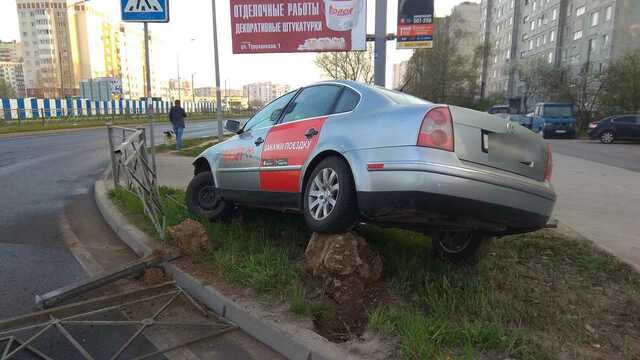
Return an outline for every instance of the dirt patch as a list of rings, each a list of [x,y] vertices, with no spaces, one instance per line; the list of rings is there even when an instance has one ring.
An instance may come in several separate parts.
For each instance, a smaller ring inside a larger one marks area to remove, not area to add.
[[[145,286],[149,286],[158,285],[167,281],[164,270],[160,268],[150,268],[145,270],[142,277],[142,281]]]
[[[179,249],[188,255],[192,255],[211,250],[214,244],[210,241],[206,230],[203,225],[196,221],[191,219],[187,219],[177,225],[167,228],[167,233]]]
[[[351,338],[362,335],[367,323],[366,308],[372,305],[378,297],[377,292],[380,288],[372,285],[377,284],[382,272],[382,261],[379,255],[370,249],[365,239],[352,233],[338,234],[324,234],[314,233],[306,249],[304,259],[304,268],[309,276],[320,281],[324,291],[330,299],[327,304],[327,311],[314,315],[314,323],[319,333],[333,341],[346,341]]]

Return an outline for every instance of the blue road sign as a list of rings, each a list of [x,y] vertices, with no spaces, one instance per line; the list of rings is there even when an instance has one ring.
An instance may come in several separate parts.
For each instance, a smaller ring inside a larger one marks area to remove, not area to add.
[[[121,17],[123,22],[169,22],[169,0],[121,0]]]

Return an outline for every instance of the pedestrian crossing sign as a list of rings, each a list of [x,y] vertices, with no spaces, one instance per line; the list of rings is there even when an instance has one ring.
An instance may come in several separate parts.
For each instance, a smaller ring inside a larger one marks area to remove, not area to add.
[[[121,15],[122,21],[129,22],[169,22],[169,0],[121,0]]]

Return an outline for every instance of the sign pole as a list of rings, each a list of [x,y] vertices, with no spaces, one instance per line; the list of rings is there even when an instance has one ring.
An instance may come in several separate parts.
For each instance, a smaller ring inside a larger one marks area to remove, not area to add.
[[[386,80],[386,46],[387,36],[386,32],[387,22],[386,15],[387,17],[387,0],[376,0],[375,17],[375,37],[374,60],[374,81],[375,85],[384,87]]]
[[[222,109],[221,96],[220,83],[219,60],[217,30],[216,9],[215,0],[212,0],[212,16],[213,28],[214,50],[214,58],[216,89],[216,116],[218,131],[218,139],[221,143],[223,139]]]
[[[151,83],[150,57],[149,54],[149,43],[148,22],[144,22],[144,36],[145,58],[146,83],[145,90],[145,94],[147,99],[146,103],[147,107],[147,112],[150,116],[149,132],[151,149],[152,165],[154,176],[157,176],[156,169],[155,143],[154,134],[154,121],[152,104]]]

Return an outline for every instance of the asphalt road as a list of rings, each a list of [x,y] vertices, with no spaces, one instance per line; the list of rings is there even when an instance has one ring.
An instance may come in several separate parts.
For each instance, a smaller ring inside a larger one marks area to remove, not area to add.
[[[590,161],[621,168],[633,171],[640,172],[640,143],[636,142],[617,142],[613,144],[605,145],[596,140],[586,140],[578,139],[574,140],[558,139],[547,140],[552,146],[553,152]]]
[[[87,129],[76,131],[0,138],[0,319],[28,313],[34,311],[34,296],[85,278],[87,274],[70,249],[76,239],[82,239],[83,246],[95,249],[101,254],[100,264],[108,267],[111,258],[114,262],[133,255],[105,223],[93,199],[93,184],[108,165],[109,157],[106,129]],[[217,125],[215,121],[190,123],[185,131],[185,138],[203,137],[217,134]],[[57,347],[54,358],[74,359],[64,339],[57,338],[42,346],[49,348]],[[226,355],[242,358],[251,358],[243,350],[251,351],[251,345],[231,346],[227,343]],[[126,334],[99,334],[103,343],[123,344]],[[158,125],[155,132],[158,144],[162,139],[162,130],[167,129],[169,125]],[[137,345],[141,349],[152,348],[152,344],[143,342]]]

